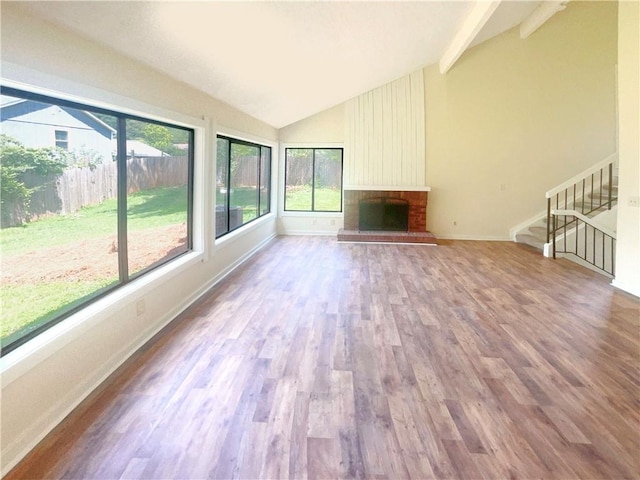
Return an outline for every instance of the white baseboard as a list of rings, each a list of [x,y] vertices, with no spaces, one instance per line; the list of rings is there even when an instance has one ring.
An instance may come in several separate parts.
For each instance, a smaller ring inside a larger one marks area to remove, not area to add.
[[[466,235],[440,235],[434,233],[437,239],[452,240],[459,240],[482,241],[512,241],[511,237],[499,236],[488,236]]]
[[[338,231],[320,231],[298,230],[294,230],[284,229],[278,233],[281,235],[288,236],[337,236]]]
[[[636,285],[628,285],[615,279],[611,283],[612,286],[625,292],[636,297],[640,298],[640,286]]]

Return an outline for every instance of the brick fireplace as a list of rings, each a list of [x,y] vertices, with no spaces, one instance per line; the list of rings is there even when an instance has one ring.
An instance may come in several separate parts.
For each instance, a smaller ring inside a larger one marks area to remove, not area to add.
[[[358,230],[359,220],[359,204],[361,200],[379,198],[402,199],[409,202],[409,215],[408,232],[426,232],[426,212],[428,195],[428,191],[405,191],[367,190],[344,190],[344,230]]]
[[[410,243],[437,244],[437,240],[426,228],[426,219],[428,191],[386,190],[366,190],[344,189],[344,228],[338,234],[338,241],[373,242]],[[367,199],[380,199],[378,198],[395,199],[401,199],[409,202],[408,231],[403,232],[395,231],[359,231],[359,206],[361,201]]]

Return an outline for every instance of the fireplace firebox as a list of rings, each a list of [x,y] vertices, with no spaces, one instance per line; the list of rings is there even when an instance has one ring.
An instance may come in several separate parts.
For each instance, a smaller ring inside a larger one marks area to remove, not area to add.
[[[409,201],[400,198],[386,197],[378,197],[374,198],[366,198],[359,201],[359,231],[408,231],[409,223]]]

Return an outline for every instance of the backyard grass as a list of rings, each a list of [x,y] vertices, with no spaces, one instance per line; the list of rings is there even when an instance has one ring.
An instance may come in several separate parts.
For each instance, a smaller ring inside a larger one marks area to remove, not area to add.
[[[97,205],[86,207],[72,214],[50,216],[20,226],[0,230],[0,251],[2,255],[2,288],[0,292],[2,320],[0,328],[0,337],[2,345],[63,313],[117,281],[117,273],[100,273],[104,278],[89,277],[83,272],[88,268],[85,263],[94,261],[98,263],[109,257],[109,262],[114,263],[106,246],[96,253],[92,248],[117,234],[116,199],[109,199]],[[166,226],[186,224],[187,196],[186,187],[172,187],[143,191],[128,196],[128,233],[133,233]],[[21,279],[25,269],[35,272],[48,271],[35,279]],[[65,272],[66,262],[75,264],[70,266]],[[57,252],[50,256],[46,252]]]
[[[94,206],[85,207],[75,213],[49,216],[20,226],[0,230],[0,252],[6,256],[49,247],[75,243],[80,239],[88,239],[117,234],[117,202],[114,197]],[[128,227],[130,231],[178,223],[186,222],[187,198],[186,187],[172,187],[143,191],[129,195],[127,200],[128,210]]]
[[[324,188],[316,188],[314,201],[315,203],[315,211],[341,212],[341,193],[340,189]],[[288,189],[286,197],[286,210],[292,210],[311,211],[311,185],[306,185],[293,189]]]
[[[63,312],[68,311],[87,298],[94,295],[117,280],[104,279],[99,281],[80,282],[70,287],[67,282],[55,282],[34,284],[12,285],[3,285],[0,295],[2,306],[2,314],[3,320],[0,324],[0,336],[3,344],[13,341],[12,334],[19,332],[19,337],[52,319]]]

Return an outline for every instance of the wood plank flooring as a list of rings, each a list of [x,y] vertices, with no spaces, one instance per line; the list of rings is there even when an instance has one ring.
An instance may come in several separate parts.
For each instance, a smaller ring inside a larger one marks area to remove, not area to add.
[[[402,245],[341,244],[328,237],[279,237],[179,318],[120,369],[7,476],[7,480],[47,478],[104,479],[133,478],[320,478],[611,479],[640,477],[640,411],[639,407],[640,325],[638,300],[612,288],[607,279],[565,260],[552,261],[525,246],[512,243],[448,242],[437,247]]]

